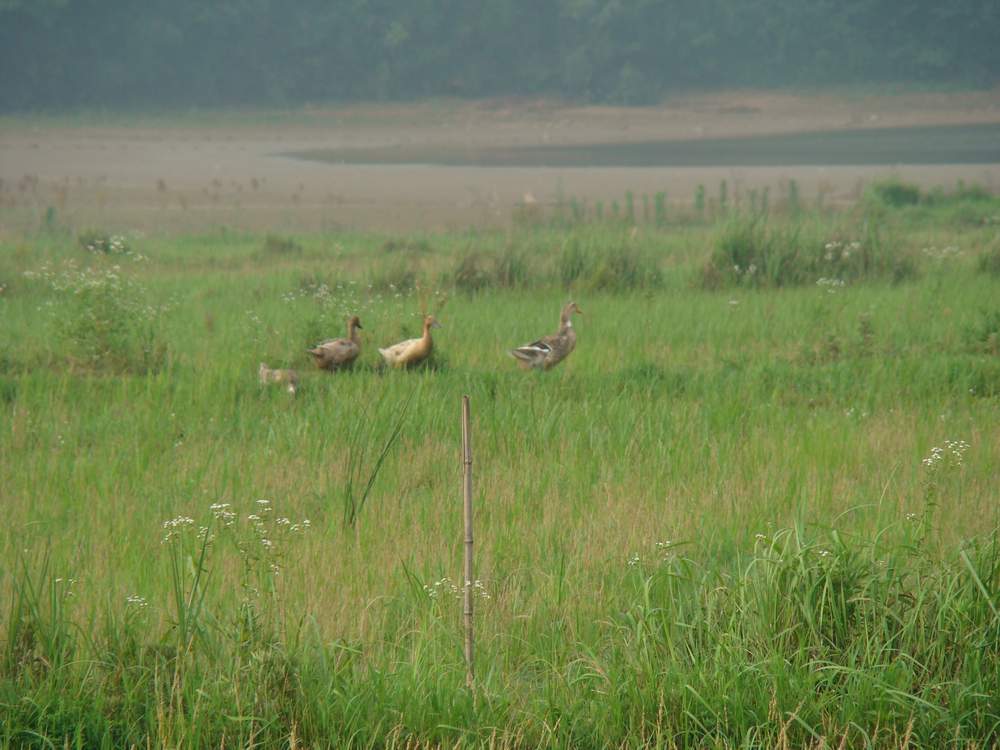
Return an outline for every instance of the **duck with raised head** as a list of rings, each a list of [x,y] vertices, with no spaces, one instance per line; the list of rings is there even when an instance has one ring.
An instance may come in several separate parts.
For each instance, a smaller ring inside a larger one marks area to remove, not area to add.
[[[559,330],[554,334],[545,336],[534,342],[514,349],[509,352],[517,361],[519,366],[524,370],[535,369],[549,370],[562,361],[575,349],[576,337],[571,318],[573,313],[584,314],[575,302],[568,302],[561,311]]]
[[[317,366],[321,369],[333,371],[351,366],[361,353],[360,340],[357,331],[363,328],[358,315],[352,315],[347,322],[347,338],[332,339],[323,342],[306,351],[312,355]]]
[[[379,349],[380,354],[387,365],[397,368],[402,368],[412,366],[424,361],[430,356],[433,350],[433,343],[430,331],[434,328],[438,328],[442,325],[431,315],[424,317],[422,337],[406,340],[388,347]]]

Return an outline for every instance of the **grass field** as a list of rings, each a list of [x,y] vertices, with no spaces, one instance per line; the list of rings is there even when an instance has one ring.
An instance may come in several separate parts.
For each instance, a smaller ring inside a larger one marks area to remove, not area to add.
[[[850,213],[673,218],[661,225],[524,215],[510,232],[388,236],[346,233],[282,237],[221,232],[191,236],[74,235],[52,226],[0,246],[0,499],[6,516],[0,543],[0,747],[993,747],[1000,736],[1000,437],[1000,201],[972,191],[910,199],[890,186]],[[471,395],[476,496],[476,686],[468,691],[462,654],[460,397]],[[505,350],[555,330],[565,300],[579,302],[577,351],[551,373],[520,373]],[[442,321],[431,366],[412,372],[383,371],[375,349],[419,332],[420,315],[429,310]],[[310,369],[305,346],[342,333],[352,312],[364,322],[364,350],[354,371],[330,375]],[[258,362],[300,370],[298,396],[257,384]]]

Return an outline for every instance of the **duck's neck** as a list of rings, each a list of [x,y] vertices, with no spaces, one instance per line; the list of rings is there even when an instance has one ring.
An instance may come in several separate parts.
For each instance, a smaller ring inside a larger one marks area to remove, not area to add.
[[[565,312],[561,314],[560,323],[560,331],[566,331],[572,329],[571,312]]]
[[[430,334],[431,325],[429,322],[425,322],[423,327],[423,331],[422,340],[425,346],[432,346],[431,332]]]
[[[358,334],[357,333],[357,325],[353,321],[349,323],[348,333],[348,337],[350,341],[356,345],[360,343]]]

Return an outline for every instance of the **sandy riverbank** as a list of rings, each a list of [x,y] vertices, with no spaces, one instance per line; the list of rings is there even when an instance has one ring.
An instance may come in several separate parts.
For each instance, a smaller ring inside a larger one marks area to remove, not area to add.
[[[427,145],[465,148],[492,145],[568,144],[743,136],[820,130],[1000,122],[1000,88],[990,91],[885,95],[796,95],[767,92],[734,92],[682,97],[648,108],[582,107],[536,100],[441,101],[399,105],[357,105],[279,113],[225,113],[113,119],[75,118],[74,122],[21,118],[0,120],[0,226],[13,231],[36,225],[52,206],[59,220],[74,227],[101,226],[111,230],[200,231],[223,225],[236,228],[309,231],[342,228],[408,231],[504,224],[527,194],[543,205],[570,196],[588,203],[621,199],[627,190],[639,195],[665,191],[671,204],[689,204],[699,183],[713,191],[722,179],[735,194],[769,186],[777,196],[792,178],[807,201],[821,193],[830,204],[854,200],[865,181],[892,174],[925,186],[954,184],[959,178],[1000,189],[1000,164],[870,167],[513,168],[333,165],[290,159],[280,154],[298,150]]]

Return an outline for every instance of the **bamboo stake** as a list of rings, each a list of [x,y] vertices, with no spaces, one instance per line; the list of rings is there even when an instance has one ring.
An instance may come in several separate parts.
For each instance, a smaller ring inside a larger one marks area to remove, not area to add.
[[[473,536],[472,509],[472,458],[469,396],[465,395],[462,401],[463,482],[464,496],[464,524],[465,528],[464,563],[464,613],[465,635],[465,658],[467,666],[466,685],[471,689],[474,681],[473,642]]]

